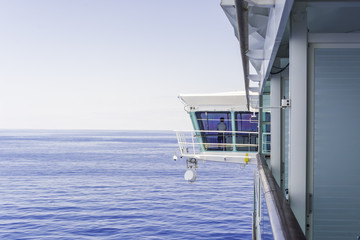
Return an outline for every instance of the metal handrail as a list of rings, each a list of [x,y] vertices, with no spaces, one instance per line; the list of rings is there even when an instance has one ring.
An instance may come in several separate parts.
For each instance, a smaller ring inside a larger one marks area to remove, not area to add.
[[[197,143],[193,142],[191,143],[193,146],[200,145],[198,146],[202,145],[207,144],[205,145],[212,146],[229,146],[246,147],[256,147],[259,145],[255,144],[241,144],[225,143]],[[187,144],[188,142],[184,141],[186,142],[178,142],[180,143]]]
[[[290,206],[277,183],[276,182],[264,158],[257,153],[257,166],[261,181],[265,197],[271,225],[273,234],[275,240],[305,240],[306,238],[290,207]]]
[[[173,130],[176,132],[187,132],[200,133],[204,133],[202,132],[207,133],[207,132],[211,133],[235,133],[252,134],[258,134],[258,132],[248,131],[227,131],[211,130]]]
[[[212,151],[233,152],[251,152],[253,148],[257,148],[259,147],[258,143],[240,143],[236,142],[235,138],[239,135],[245,135],[250,139],[255,136],[256,137],[258,136],[258,132],[241,131],[227,131],[205,130],[181,130],[175,131],[177,138],[180,151],[182,156],[196,155],[200,153],[204,153],[208,151]],[[229,137],[233,138],[228,142],[225,141],[221,142],[204,142],[202,138],[216,137],[215,133],[222,134],[224,138]],[[241,151],[239,148],[247,148],[246,150],[242,149]]]

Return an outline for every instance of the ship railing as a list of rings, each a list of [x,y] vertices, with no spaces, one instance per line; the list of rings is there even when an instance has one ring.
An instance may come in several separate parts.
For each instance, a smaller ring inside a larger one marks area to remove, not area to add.
[[[175,131],[181,155],[184,156],[191,154],[195,155],[201,153],[209,151],[217,152],[221,151],[232,152],[258,152],[258,132],[244,131],[226,131],[204,130],[193,130],[191,131]]]
[[[257,153],[257,171],[255,175],[254,194],[253,230],[253,239],[262,239],[270,237],[265,235],[271,235],[271,238],[278,240],[291,240],[295,239],[300,240],[306,240],[305,236],[291,209],[289,204],[272,174],[263,156]],[[271,230],[266,225],[266,220],[270,220]],[[263,209],[264,204],[267,209]],[[265,198],[265,205],[264,203]]]

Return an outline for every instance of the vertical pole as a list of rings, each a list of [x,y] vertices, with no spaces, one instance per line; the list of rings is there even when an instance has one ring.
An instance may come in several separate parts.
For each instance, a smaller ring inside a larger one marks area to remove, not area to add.
[[[307,27],[306,4],[295,4],[291,16],[290,29],[289,52],[290,63],[289,67],[290,95],[291,104],[290,111],[290,148],[289,171],[289,197],[290,205],[304,233],[305,233],[306,213],[306,169],[307,143],[306,139],[307,125],[307,48],[308,44],[307,39]]]
[[[231,111],[232,125],[232,129],[233,133],[232,134],[233,150],[234,152],[238,151],[236,149],[236,135],[235,131],[237,131],[236,127],[236,123],[235,120],[236,120],[235,116],[235,112],[233,111]]]
[[[281,109],[279,108],[281,99],[281,75],[277,74],[272,76],[270,82],[271,86],[270,97],[270,106],[272,106],[271,111],[271,165],[272,173],[278,185],[281,187],[281,129]]]
[[[282,129],[281,127],[282,135],[282,148],[281,146],[282,154],[282,159],[283,169],[282,176],[283,182],[281,187],[284,192],[287,191],[288,187],[288,177],[289,149],[289,114],[290,108],[286,108],[281,111],[282,119]],[[282,91],[282,95],[281,96],[286,98],[289,99],[289,73],[287,69],[281,76],[281,80],[282,84],[281,87]]]

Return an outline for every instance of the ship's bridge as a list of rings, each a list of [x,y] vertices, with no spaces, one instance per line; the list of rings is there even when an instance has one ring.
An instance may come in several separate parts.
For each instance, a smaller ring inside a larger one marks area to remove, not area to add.
[[[258,151],[258,115],[257,111],[249,112],[246,105],[246,96],[244,92],[230,92],[226,93],[206,94],[181,94],[179,97],[184,104],[185,108],[191,119],[194,131],[176,131],[180,152],[180,157],[186,157],[187,159],[212,161],[229,162],[247,164],[251,163],[256,164],[256,160],[255,156]]]

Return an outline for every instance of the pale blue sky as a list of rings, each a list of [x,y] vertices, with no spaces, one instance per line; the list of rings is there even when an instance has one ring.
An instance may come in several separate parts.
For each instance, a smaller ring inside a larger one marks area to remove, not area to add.
[[[191,125],[187,115],[177,97],[179,93],[200,93],[242,90],[240,50],[232,28],[220,6],[220,0],[138,0],[134,1],[116,0],[0,0],[0,125],[0,129],[121,129],[156,130],[189,129]]]

